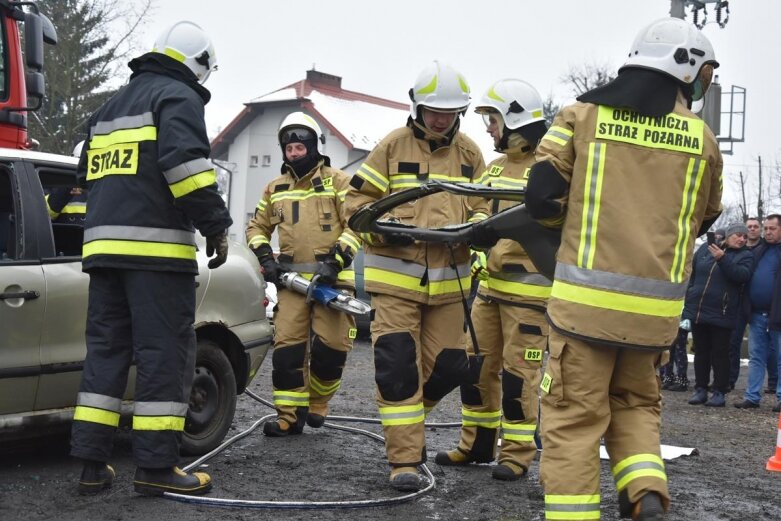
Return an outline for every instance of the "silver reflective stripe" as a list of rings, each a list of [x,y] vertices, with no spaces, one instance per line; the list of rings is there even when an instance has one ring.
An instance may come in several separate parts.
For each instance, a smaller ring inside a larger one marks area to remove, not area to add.
[[[605,148],[604,143],[592,143],[589,156],[590,162],[587,178],[588,185],[584,188],[586,192],[586,198],[584,210],[586,213],[583,218],[585,230],[582,231],[581,240],[581,244],[579,250],[579,266],[591,267],[592,250],[595,246],[599,204],[598,199],[600,195],[601,183],[600,161]]]
[[[510,282],[515,282],[546,287],[552,286],[552,282],[546,277],[538,273],[523,273],[501,272],[489,274],[491,278]]]
[[[438,282],[448,280],[455,280],[458,278],[466,277],[470,275],[470,266],[467,262],[466,264],[457,265],[458,271],[456,275],[456,271],[450,267],[438,268],[429,268],[428,272],[429,282]]]
[[[555,271],[555,279],[561,281],[630,294],[667,299],[679,299],[684,298],[687,284],[654,279],[648,279],[635,276],[619,274],[596,270],[591,270],[561,263],[557,263]]]
[[[318,267],[318,263],[294,263],[280,262],[279,264],[282,269],[289,271],[293,271],[299,273],[313,273],[317,271]]]
[[[656,470],[665,473],[664,466],[658,463],[650,461],[644,461],[629,465],[616,474],[614,475],[614,479],[616,483],[617,483],[627,475],[638,470],[649,469]]]
[[[408,261],[372,254],[365,254],[364,267],[381,269],[397,273],[407,275],[420,279],[426,271],[426,267],[410,261]]]
[[[86,229],[84,233],[84,243],[88,243],[96,240],[125,240],[180,244],[196,246],[194,232],[173,229],[130,226],[104,225]]]
[[[118,130],[139,128],[150,125],[154,125],[154,116],[152,112],[149,112],[138,115],[120,117],[110,121],[101,121],[92,127],[90,138],[96,135],[106,135]]]
[[[536,430],[536,424],[516,425],[518,424],[508,424],[502,421],[502,429],[505,434],[533,435]]]
[[[121,406],[121,400],[122,399],[99,394],[84,392],[79,392],[77,395],[77,405],[81,406],[97,408],[109,411],[120,412]]]
[[[134,406],[134,416],[178,416],[183,417],[187,415],[188,404],[177,402],[136,402]]]
[[[168,184],[174,184],[189,177],[214,169],[214,165],[208,159],[202,158],[198,158],[181,164],[163,172]]]
[[[545,510],[549,512],[551,511],[556,512],[585,512],[600,511],[600,503],[586,504],[559,504],[546,502],[545,506]]]
[[[550,136],[556,137],[566,142],[570,140],[572,136],[563,132],[558,131],[552,128],[547,131],[547,135]]]
[[[501,413],[499,412],[492,416],[477,416],[470,414],[466,412],[462,412],[462,421],[468,421],[481,424],[485,424],[496,423],[500,421],[501,417]]]

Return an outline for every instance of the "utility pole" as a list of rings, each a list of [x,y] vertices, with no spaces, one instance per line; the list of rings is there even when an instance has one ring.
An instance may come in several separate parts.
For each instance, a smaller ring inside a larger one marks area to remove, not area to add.
[[[745,180],[742,171],[739,172],[740,178],[740,183],[742,195],[742,208],[741,206],[742,212],[743,222],[746,222],[748,218],[748,211],[746,198],[745,187]]]
[[[762,163],[761,156],[758,156],[758,160],[759,166],[758,175],[759,187],[758,191],[757,212],[757,216],[760,222],[764,222],[764,205],[763,194],[762,171]]]
[[[686,4],[685,0],[671,0],[670,16],[676,18],[685,19],[685,10]]]

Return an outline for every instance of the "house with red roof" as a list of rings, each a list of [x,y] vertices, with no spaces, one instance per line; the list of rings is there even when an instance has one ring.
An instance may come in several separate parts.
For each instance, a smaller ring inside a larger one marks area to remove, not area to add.
[[[409,105],[353,91],[343,89],[341,77],[310,69],[304,79],[247,102],[244,108],[219,134],[212,142],[212,158],[228,175],[228,182],[220,184],[227,193],[230,211],[234,223],[229,232],[232,239],[243,241],[245,227],[254,212],[263,189],[273,178],[279,175],[282,163],[282,152],[277,140],[277,131],[284,118],[292,112],[303,111],[315,119],[325,134],[325,143],[319,145],[321,154],[331,157],[331,166],[353,174],[376,144],[392,130],[404,125],[409,114]],[[271,246],[277,246],[274,238]]]

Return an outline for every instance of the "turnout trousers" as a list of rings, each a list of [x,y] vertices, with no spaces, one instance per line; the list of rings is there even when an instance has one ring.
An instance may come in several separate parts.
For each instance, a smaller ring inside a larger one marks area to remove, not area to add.
[[[376,397],[385,438],[388,461],[392,467],[418,466],[426,460],[424,424],[425,412],[433,408],[445,395],[468,380],[469,372],[465,341],[463,304],[459,302],[431,306],[385,294],[372,294],[374,317],[371,326],[375,367]]]
[[[604,438],[617,491],[621,515],[628,517],[633,503],[649,492],[659,493],[666,510],[670,501],[665,470],[660,451],[661,398],[659,381],[656,372],[663,352],[646,351],[606,347],[563,336],[551,330],[549,341],[550,355],[541,386],[542,392],[541,429],[543,446],[540,476],[544,488],[546,519],[592,520],[600,518],[600,438]]]
[[[81,459],[105,462],[110,458],[114,433],[119,423],[121,400],[125,391],[131,362],[136,364],[135,397],[132,430],[133,457],[137,466],[145,468],[171,468],[179,462],[179,446],[186,416],[195,366],[196,342],[194,330],[195,294],[194,274],[98,268],[90,270],[89,294],[86,333],[87,353],[72,427],[71,454]]]
[[[273,400],[279,418],[298,428],[303,428],[308,411],[326,416],[327,412],[327,403],[340,387],[347,353],[351,350],[356,333],[354,317],[316,303],[307,304],[305,296],[282,288],[278,293],[278,304],[274,313],[275,341],[272,363]]]
[[[483,361],[477,384],[468,383],[461,386],[462,411],[462,427],[458,450],[473,457],[478,462],[488,462],[494,459],[497,443],[497,435],[501,426],[502,442],[498,463],[511,464],[526,472],[537,453],[534,437],[537,427],[542,360],[546,348],[549,327],[541,310],[496,303],[479,294],[471,309],[471,316]],[[474,356],[474,350],[470,339],[468,352],[470,357]]]

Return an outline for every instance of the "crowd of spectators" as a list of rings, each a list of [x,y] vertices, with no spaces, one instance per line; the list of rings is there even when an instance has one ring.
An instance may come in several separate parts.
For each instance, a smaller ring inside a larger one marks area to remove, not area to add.
[[[671,348],[670,362],[661,368],[662,388],[672,391],[687,391],[689,386],[687,350],[691,333],[695,375],[694,392],[688,404],[722,407],[726,404],[726,394],[735,389],[740,370],[740,358],[745,332],[748,325],[748,381],[743,399],[733,405],[741,409],[760,408],[762,386],[767,374],[768,382],[766,393],[776,395],[777,402],[772,411],[781,413],[781,388],[778,384],[779,360],[778,354],[781,349],[781,244],[781,214],[771,214],[761,223],[757,218],[748,218],[745,223],[734,223],[721,230],[715,230],[695,252],[678,338]]]

